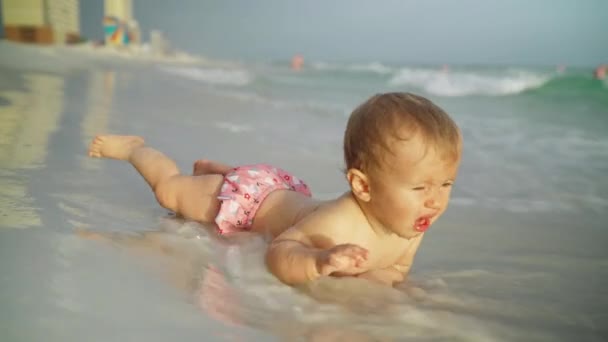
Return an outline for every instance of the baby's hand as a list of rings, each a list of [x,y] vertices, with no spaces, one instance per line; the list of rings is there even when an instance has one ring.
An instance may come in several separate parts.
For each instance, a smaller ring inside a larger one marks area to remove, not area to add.
[[[361,267],[368,257],[368,251],[362,247],[352,244],[343,244],[335,246],[330,249],[320,252],[317,258],[317,270],[322,275],[329,275],[335,272],[339,272],[345,274],[358,274],[363,272],[366,270]]]

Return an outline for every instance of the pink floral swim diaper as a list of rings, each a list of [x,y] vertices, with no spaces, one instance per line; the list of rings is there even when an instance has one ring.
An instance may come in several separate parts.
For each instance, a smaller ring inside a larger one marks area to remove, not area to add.
[[[305,183],[286,171],[266,164],[258,164],[236,167],[224,176],[224,182],[217,198],[222,202],[215,220],[220,234],[235,232],[250,229],[257,211],[265,198],[272,192],[276,190],[290,190],[298,192],[310,197],[311,193],[308,187]]]

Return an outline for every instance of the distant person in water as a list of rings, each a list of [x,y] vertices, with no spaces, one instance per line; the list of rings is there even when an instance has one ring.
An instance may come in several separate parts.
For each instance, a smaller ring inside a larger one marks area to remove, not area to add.
[[[295,71],[299,71],[302,69],[304,62],[304,58],[302,55],[298,54],[297,54],[292,58],[291,63],[291,69]]]
[[[602,80],[606,78],[606,74],[608,70],[608,65],[604,64],[602,64],[597,67],[594,72],[594,77],[599,80]]]
[[[181,174],[174,161],[158,151],[145,145],[143,137],[133,136],[101,135],[94,138],[89,148],[89,156],[127,161],[139,172],[151,188],[160,205],[189,219],[205,223],[214,223],[219,235],[245,231],[259,232],[273,237],[266,253],[267,266],[278,279],[290,285],[302,284],[324,276],[350,276],[364,278],[390,285],[403,281],[410,269],[425,232],[446,210],[459,166],[462,145],[460,131],[452,119],[440,108],[426,98],[408,93],[388,93],[373,96],[352,112],[345,131],[343,150],[346,166],[345,175],[351,189],[337,198],[323,201],[313,199],[307,184],[288,172],[267,164],[234,167],[207,160],[199,160],[194,163],[192,176]]]

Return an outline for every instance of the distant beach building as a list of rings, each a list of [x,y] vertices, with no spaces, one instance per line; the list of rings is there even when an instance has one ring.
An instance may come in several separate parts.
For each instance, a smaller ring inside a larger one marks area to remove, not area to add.
[[[2,16],[4,27],[5,36],[8,40],[21,42],[43,44],[60,44],[77,42],[80,38],[79,13],[79,0],[2,0]]]
[[[124,22],[130,22],[133,18],[132,14],[133,12],[132,0],[104,0],[104,16],[114,17]]]
[[[153,55],[162,56],[167,54],[169,50],[169,43],[161,31],[157,30],[151,30],[150,33],[150,49]]]
[[[105,0],[104,5],[104,18],[103,20],[105,36],[105,42],[107,45],[122,46],[133,44],[140,44],[140,37],[139,26],[137,22],[133,17],[133,8],[131,0]]]

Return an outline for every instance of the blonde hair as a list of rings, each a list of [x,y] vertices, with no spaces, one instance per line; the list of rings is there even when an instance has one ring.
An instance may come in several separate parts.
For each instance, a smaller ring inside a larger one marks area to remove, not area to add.
[[[395,140],[406,141],[418,133],[427,144],[434,147],[447,158],[458,158],[460,154],[460,133],[458,127],[445,111],[426,98],[409,93],[386,93],[375,95],[357,107],[351,114],[347,124],[344,136],[344,157],[347,170],[354,168],[366,172],[382,166],[384,152],[393,153],[390,148]]]

